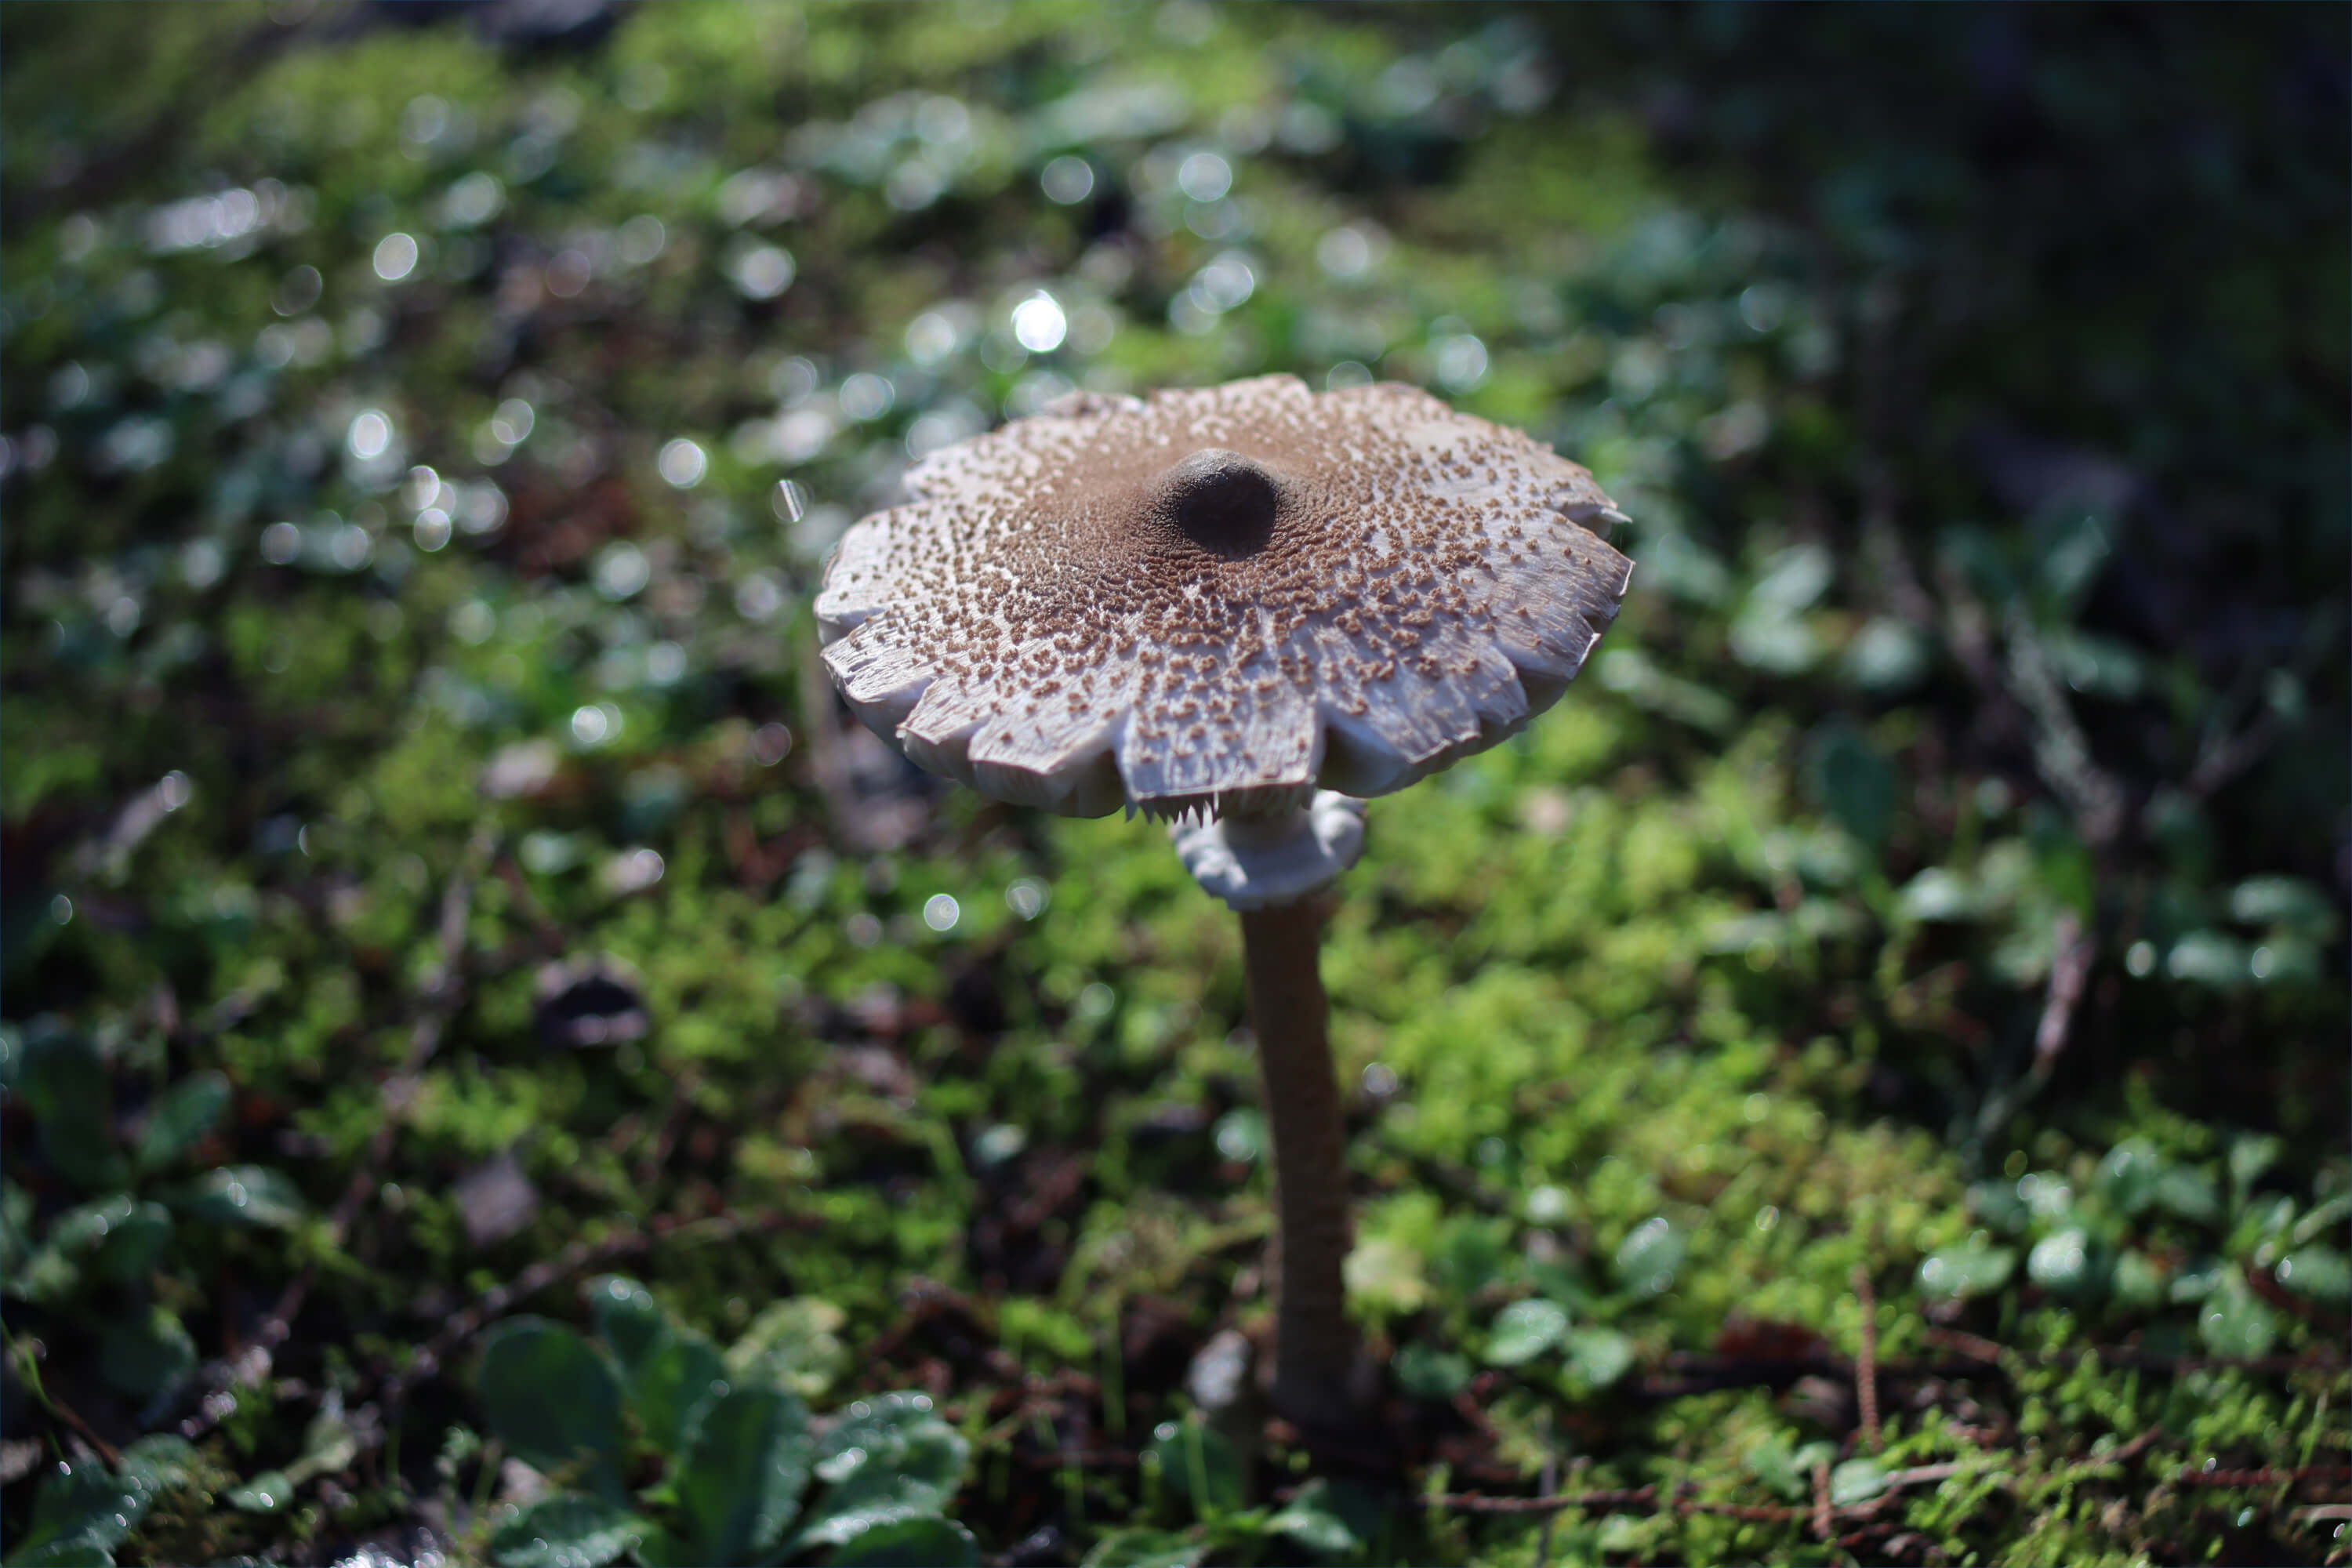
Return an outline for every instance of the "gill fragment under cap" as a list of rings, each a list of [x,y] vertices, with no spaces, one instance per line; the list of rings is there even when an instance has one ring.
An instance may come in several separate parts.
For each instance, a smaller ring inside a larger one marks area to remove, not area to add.
[[[1588,471],[1527,437],[1392,383],[1318,394],[1278,374],[1142,399],[1076,393],[1033,416],[930,455],[908,474],[908,503],[859,521],[842,538],[815,603],[828,668],[859,718],[919,763],[999,798],[1079,816],[1133,807],[1159,816],[1259,815],[1305,806],[1318,787],[1361,798],[1392,792],[1508,736],[1558,699],[1617,613],[1633,564],[1594,531],[1622,519]]]

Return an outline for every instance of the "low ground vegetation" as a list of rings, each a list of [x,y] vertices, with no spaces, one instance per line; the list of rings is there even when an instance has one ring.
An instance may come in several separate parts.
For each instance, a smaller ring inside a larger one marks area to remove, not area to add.
[[[403,1560],[881,1563],[2344,1561],[2352,1484],[2347,1156],[2344,16],[2339,12],[1217,9],[646,6],[541,37],[498,8],[156,7],[129,37],[78,7],[12,6],[5,83],[5,563],[0,1240],[7,1563]],[[817,668],[807,598],[828,542],[918,455],[1082,385],[1126,389],[1268,373],[1412,380],[1585,460],[1632,516],[1636,594],[1586,678],[1528,734],[1372,811],[1326,948],[1360,1225],[1350,1296],[1387,1370],[1386,1421],[1360,1451],[1309,1455],[1247,1394],[1269,1210],[1235,931],[1144,823],[1051,821],[938,786],[845,721]]]

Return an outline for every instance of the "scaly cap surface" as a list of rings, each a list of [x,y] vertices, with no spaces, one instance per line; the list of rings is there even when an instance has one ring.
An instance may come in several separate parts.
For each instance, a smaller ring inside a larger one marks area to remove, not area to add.
[[[1392,383],[1322,394],[1282,374],[1140,399],[1076,394],[1035,416],[933,454],[908,472],[909,503],[861,520],[845,534],[815,602],[829,669],[860,718],[919,763],[997,797],[1070,815],[1100,816],[1128,804],[1154,815],[1263,813],[1302,805],[1318,786],[1362,798],[1396,790],[1507,736],[1556,700],[1617,613],[1633,564],[1586,525],[1619,518],[1587,470],[1519,433],[1459,414],[1428,395]]]

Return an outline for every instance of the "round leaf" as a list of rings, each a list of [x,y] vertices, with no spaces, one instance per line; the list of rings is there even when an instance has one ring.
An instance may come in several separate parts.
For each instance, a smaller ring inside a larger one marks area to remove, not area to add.
[[[1844,1507],[1865,1502],[1879,1496],[1885,1490],[1888,1479],[1884,1469],[1873,1459],[1858,1458],[1837,1465],[1832,1471],[1830,1481],[1830,1500],[1834,1506]]]
[[[1438,1350],[1417,1341],[1402,1348],[1394,1357],[1393,1369],[1400,1386],[1412,1397],[1427,1400],[1448,1400],[1468,1385],[1473,1370],[1466,1357],[1451,1351]]]
[[[1301,1488],[1289,1504],[1266,1521],[1266,1529],[1287,1536],[1318,1554],[1336,1555],[1352,1552],[1361,1542],[1349,1523],[1330,1508],[1329,1483],[1318,1478]]]
[[[2035,1284],[2053,1292],[2069,1293],[2084,1290],[2095,1282],[2095,1271],[2087,1233],[2082,1227],[2069,1227],[2038,1241],[2027,1258],[2027,1274]]]
[[[1686,1242],[1680,1231],[1663,1216],[1651,1218],[1634,1228],[1619,1246],[1614,1258],[1619,1283],[1629,1292],[1641,1296],[1661,1295],[1671,1284],[1686,1251]]]
[[[198,1352],[191,1334],[168,1309],[159,1306],[106,1324],[100,1334],[100,1365],[105,1382],[117,1391],[138,1400],[150,1400],[171,1390],[194,1370]]]
[[[289,1228],[300,1221],[304,1206],[299,1191],[286,1174],[267,1167],[247,1165],[215,1169],[197,1180],[181,1196],[189,1215],[212,1223],[247,1228]]]
[[[1917,1273],[1921,1293],[1933,1299],[1946,1300],[1986,1293],[2000,1288],[2012,1273],[2017,1260],[2013,1248],[1962,1247],[1942,1248],[1923,1261]]]
[[[620,1384],[608,1363],[573,1330],[527,1315],[504,1321],[485,1337],[478,1387],[488,1426],[516,1456],[533,1468],[551,1473],[586,1465],[592,1483],[607,1489],[617,1484],[612,1466],[622,1446]]]
[[[597,1330],[625,1373],[633,1376],[643,1363],[671,1337],[672,1331],[667,1319],[648,1290],[635,1280],[609,1275],[593,1281],[588,1289]]]
[[[1538,1298],[1510,1303],[1496,1317],[1485,1357],[1492,1364],[1508,1366],[1524,1365],[1559,1342],[1568,1330],[1569,1313],[1556,1302]]]
[[[1633,1339],[1614,1329],[1590,1325],[1570,1331],[1566,1337],[1570,1371],[1583,1382],[1594,1388],[1607,1387],[1618,1382],[1632,1368],[1636,1355]]]
[[[2219,1356],[2254,1358],[2267,1354],[2277,1339],[2278,1321],[2274,1310],[2250,1289],[2242,1276],[2233,1271],[2224,1278],[2218,1288],[2206,1300],[2200,1312],[2199,1329],[2205,1344]]]
[[[161,1169],[184,1155],[211,1131],[228,1104],[231,1090],[227,1079],[217,1072],[200,1072],[173,1086],[158,1103],[141,1139],[136,1157],[139,1168],[145,1173]]]

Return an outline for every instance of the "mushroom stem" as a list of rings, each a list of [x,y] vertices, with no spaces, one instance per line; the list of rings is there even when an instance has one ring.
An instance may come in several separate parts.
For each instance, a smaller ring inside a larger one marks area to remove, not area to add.
[[[1314,899],[1241,913],[1247,983],[1275,1163],[1277,1223],[1266,1268],[1275,1284],[1276,1326],[1272,1396],[1277,1411],[1303,1427],[1330,1429],[1358,1414],[1349,1389],[1357,1357],[1357,1334],[1345,1315],[1343,1267],[1350,1244],[1341,1110],[1327,1033],[1328,1003],[1318,969],[1321,916]]]

